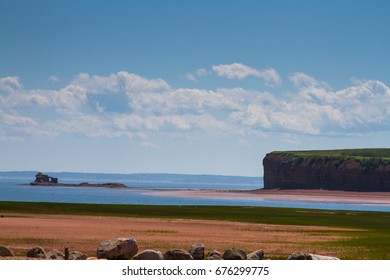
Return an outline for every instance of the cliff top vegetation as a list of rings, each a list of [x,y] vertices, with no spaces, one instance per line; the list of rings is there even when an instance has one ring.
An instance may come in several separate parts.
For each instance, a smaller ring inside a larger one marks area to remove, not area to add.
[[[270,153],[276,155],[282,155],[286,157],[282,160],[282,164],[288,164],[296,166],[303,162],[303,160],[308,160],[311,164],[328,160],[332,160],[336,166],[340,165],[344,160],[355,160],[361,162],[363,169],[367,171],[375,168],[383,164],[387,165],[390,164],[390,148],[366,148],[362,149],[348,149],[326,150],[315,150],[293,151],[274,151]]]
[[[348,149],[326,150],[314,150],[292,151],[273,151],[272,154],[288,155],[302,157],[323,157],[346,158],[351,158],[359,160],[365,158],[379,158],[385,160],[390,160],[390,148],[367,148],[363,149]]]

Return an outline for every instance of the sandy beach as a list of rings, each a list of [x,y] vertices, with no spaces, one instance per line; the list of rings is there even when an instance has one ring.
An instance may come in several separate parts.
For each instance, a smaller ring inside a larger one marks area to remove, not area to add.
[[[328,203],[343,203],[382,206],[390,206],[390,192],[362,192],[342,191],[320,190],[291,190],[269,189],[260,189],[256,190],[241,191],[237,190],[165,190],[158,193],[158,195],[165,196],[187,197],[200,198],[216,198],[225,199],[240,198],[256,200],[285,201]]]

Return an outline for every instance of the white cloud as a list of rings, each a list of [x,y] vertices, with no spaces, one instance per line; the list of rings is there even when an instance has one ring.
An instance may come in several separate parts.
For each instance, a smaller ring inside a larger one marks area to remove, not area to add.
[[[195,73],[187,73],[185,76],[186,79],[192,81],[196,82],[198,79],[198,78],[210,75],[211,73],[204,68],[198,68]]]
[[[152,143],[148,138],[149,133],[159,132],[173,135],[177,134],[196,133],[200,131],[211,134],[244,135],[249,133],[265,131],[273,132],[334,135],[360,133],[382,130],[390,130],[390,88],[380,81],[370,80],[354,84],[344,89],[332,90],[328,84],[303,73],[295,73],[288,77],[292,86],[287,94],[249,90],[242,88],[219,88],[212,90],[197,88],[174,88],[162,79],[150,79],[122,71],[105,76],[92,76],[86,73],[79,74],[70,83],[59,89],[25,89],[18,77],[6,77],[0,79],[0,117],[1,139],[14,139],[22,137],[41,137],[48,136],[55,137],[69,133],[84,135],[88,137],[125,137],[138,139],[143,143]],[[222,66],[216,70],[227,77],[238,78],[257,74],[256,70],[242,65],[230,67]],[[41,129],[37,132],[38,124]]]
[[[273,86],[281,84],[281,79],[275,69],[257,70],[248,66],[238,63],[234,63],[232,64],[223,64],[212,66],[212,70],[219,76],[225,77],[229,79],[243,79],[249,76],[253,76],[264,80],[267,85]]]
[[[0,90],[9,93],[19,90],[23,87],[22,86],[18,77],[12,76],[7,76],[9,77],[0,78]]]
[[[289,76],[289,80],[293,82],[295,86],[314,86],[318,84],[318,81],[312,77],[303,73],[300,73],[296,72],[298,73],[293,73],[293,74]]]
[[[61,82],[61,79],[55,75],[51,75],[48,79],[49,82],[56,83]]]
[[[12,126],[18,125],[25,126],[35,126],[37,123],[32,118],[23,116],[22,115],[14,114],[13,115],[4,113],[0,111],[0,118],[4,124]]]

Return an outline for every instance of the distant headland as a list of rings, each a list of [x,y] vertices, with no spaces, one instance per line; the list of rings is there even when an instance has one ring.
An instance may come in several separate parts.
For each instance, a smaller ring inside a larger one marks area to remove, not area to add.
[[[51,186],[72,187],[84,187],[105,188],[125,189],[129,188],[125,185],[120,183],[109,183],[95,184],[91,184],[87,182],[83,182],[78,184],[63,183],[59,183],[59,179],[40,172],[38,172],[35,176],[35,181],[30,183],[30,185],[35,186]]]
[[[264,189],[321,189],[351,191],[376,192],[390,192],[390,149],[345,149],[343,150],[323,150],[301,151],[275,151],[267,154],[263,160],[264,170]]]

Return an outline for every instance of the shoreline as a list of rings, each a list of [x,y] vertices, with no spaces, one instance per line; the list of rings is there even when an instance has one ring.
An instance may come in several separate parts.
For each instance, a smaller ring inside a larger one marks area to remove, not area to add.
[[[107,183],[91,184],[87,182],[83,182],[78,184],[72,183],[60,183],[42,182],[36,183],[38,182],[30,182],[32,183],[24,184],[19,184],[17,185],[24,186],[34,186],[55,187],[78,187],[97,188],[101,188],[122,189],[128,189],[129,187],[123,184],[119,183]]]
[[[230,199],[235,198],[255,200],[283,201],[300,202],[327,203],[344,203],[365,205],[378,206],[390,206],[390,192],[361,192],[343,191],[321,190],[315,190],[297,189],[291,190],[269,189],[245,190],[170,190],[172,189],[160,191],[157,195],[162,196],[168,196],[192,198],[211,198]]]
[[[199,198],[216,199],[233,199],[237,198],[241,199],[256,200],[278,201],[291,202],[322,203],[351,204],[373,206],[390,207],[390,192],[364,192],[350,191],[328,190],[320,189],[316,190],[308,189],[264,189],[242,190],[197,189],[187,189],[165,188],[127,186],[121,183],[105,183],[91,184],[84,182],[79,184],[67,183],[40,183],[18,184],[24,186],[64,187],[108,188],[110,189],[137,190],[146,191],[145,195],[150,195],[166,197]],[[149,191],[153,191],[153,193],[146,193]]]

